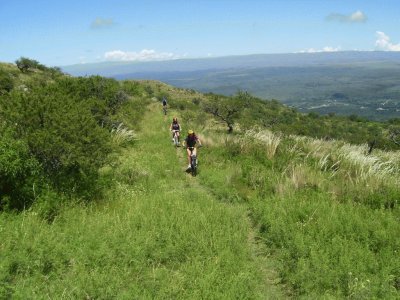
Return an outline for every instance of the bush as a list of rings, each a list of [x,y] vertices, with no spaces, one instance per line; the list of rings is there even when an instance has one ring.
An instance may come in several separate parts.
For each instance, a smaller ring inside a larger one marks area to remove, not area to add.
[[[9,126],[15,126],[16,138],[26,140],[29,151],[42,166],[46,175],[56,188],[71,193],[90,189],[97,177],[97,170],[104,162],[110,150],[110,135],[106,129],[99,127],[92,113],[93,100],[81,98],[79,94],[67,95],[59,83],[41,87],[35,87],[27,93],[14,91],[5,99],[0,101],[1,115]]]
[[[6,72],[2,70],[0,70],[0,95],[5,94],[3,93],[9,92],[13,89],[14,85],[13,81],[10,75]]]
[[[60,78],[56,84],[56,89],[67,96],[76,98],[84,103],[90,106],[90,111],[100,126],[105,126],[111,129],[113,124],[113,116],[124,103],[126,103],[129,97],[127,93],[116,80],[97,76],[90,76],[92,77],[66,78]]]
[[[40,178],[42,172],[41,167],[37,160],[30,155],[28,145],[24,140],[16,139],[13,132],[9,129],[1,129],[0,150],[0,210],[21,209],[30,205],[34,199],[35,193],[35,187],[39,190]]]
[[[34,211],[38,213],[39,217],[48,222],[48,223],[52,223],[57,216],[60,212],[65,202],[65,200],[63,196],[53,191],[47,189],[42,192],[40,196],[36,199],[33,207]]]

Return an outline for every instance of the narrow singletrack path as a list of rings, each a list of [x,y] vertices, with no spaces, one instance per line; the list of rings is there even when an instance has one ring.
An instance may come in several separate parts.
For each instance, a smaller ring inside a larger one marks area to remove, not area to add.
[[[170,118],[163,116],[159,106],[151,105],[149,111],[146,115],[140,138],[135,156],[140,155],[143,169],[147,166],[150,170],[157,170],[157,174],[152,174],[154,184],[159,195],[164,195],[166,201],[171,201],[171,205],[177,209],[176,214],[185,213],[185,209],[198,211],[196,217],[205,224],[214,224],[218,227],[208,228],[203,230],[210,230],[206,234],[210,247],[218,241],[214,240],[219,236],[223,236],[228,239],[223,246],[223,252],[232,250],[232,247],[240,247],[241,257],[230,256],[233,261],[223,263],[237,265],[237,272],[249,272],[248,276],[253,277],[251,285],[255,284],[254,288],[260,291],[260,298],[276,299],[281,298],[287,298],[282,291],[277,274],[268,262],[264,249],[255,239],[256,233],[248,216],[248,210],[245,205],[220,202],[214,197],[207,187],[202,186],[199,178],[193,177],[185,172],[187,164],[186,157],[186,150],[182,147],[174,147],[169,129],[170,121],[172,120],[171,109],[169,113]],[[199,176],[201,176],[201,160],[206,159],[206,148],[199,150],[200,167]],[[230,228],[228,232],[223,229],[222,221],[229,219],[228,223],[235,224],[234,228]],[[181,134],[181,144],[185,136],[185,130]],[[194,236],[201,233],[193,232]],[[217,252],[211,255],[219,256]],[[204,260],[211,259],[205,256]]]

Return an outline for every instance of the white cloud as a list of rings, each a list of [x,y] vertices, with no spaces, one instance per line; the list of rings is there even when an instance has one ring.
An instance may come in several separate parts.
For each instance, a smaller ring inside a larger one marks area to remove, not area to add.
[[[320,49],[311,48],[304,50],[302,50],[298,53],[314,53],[331,52],[336,52],[340,51],[341,48],[339,47],[335,47],[327,46]]]
[[[90,27],[93,29],[98,29],[111,27],[111,26],[115,25],[115,21],[114,23],[113,19],[107,19],[98,17],[92,22]]]
[[[127,51],[127,52],[119,50],[108,51],[104,55],[105,60],[112,61],[154,61],[169,60],[181,58],[183,57],[173,53],[163,52],[157,52],[151,49],[144,49],[139,52],[131,52]]]
[[[332,13],[326,17],[326,20],[331,21],[336,21],[344,23],[363,23],[367,21],[367,16],[361,11],[359,10],[349,15],[342,14],[338,13]]]
[[[378,50],[389,51],[400,51],[400,43],[396,44],[393,44],[391,41],[390,37],[385,34],[384,32],[378,31],[376,33],[377,39],[375,43],[376,47]]]
[[[367,20],[367,16],[362,12],[359,10],[355,12],[349,16],[349,21],[354,22],[365,22]]]

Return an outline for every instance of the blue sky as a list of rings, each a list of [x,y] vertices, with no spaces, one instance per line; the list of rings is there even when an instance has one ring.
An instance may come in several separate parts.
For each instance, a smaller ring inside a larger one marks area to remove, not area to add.
[[[361,50],[373,50],[400,51],[400,1],[396,0],[247,0],[155,0],[128,1],[116,0],[112,1],[72,0],[65,1],[25,0],[0,0],[0,61],[12,62],[22,56],[30,57],[50,66],[59,66],[80,63],[126,60],[156,60],[264,53],[280,53]]]

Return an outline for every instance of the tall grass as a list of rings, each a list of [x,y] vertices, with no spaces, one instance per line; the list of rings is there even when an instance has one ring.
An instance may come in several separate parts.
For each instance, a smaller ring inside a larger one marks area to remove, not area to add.
[[[252,129],[245,132],[245,136],[250,138],[258,142],[262,145],[266,152],[266,154],[269,159],[273,158],[281,141],[281,136],[273,133],[272,132],[267,130]]]
[[[253,241],[249,239],[251,229],[247,217],[247,207],[230,205],[216,201],[212,194],[197,184],[182,171],[180,164],[184,167],[185,162],[176,151],[182,151],[170,145],[167,120],[163,122],[158,113],[149,113],[146,119],[154,127],[144,127],[136,144],[121,150],[116,160],[102,170],[102,175],[112,179],[114,183],[102,201],[88,205],[80,204],[63,206],[50,224],[43,219],[34,208],[19,215],[0,213],[0,299],[54,298],[83,299],[235,299],[261,299],[274,294],[264,289],[264,277],[259,258],[253,252]]]
[[[268,138],[260,138],[261,134],[256,129],[243,135],[237,134],[222,143],[214,143],[206,158],[205,173],[201,180],[223,201],[247,203],[254,221],[259,226],[259,238],[265,242],[272,256],[280,260],[279,270],[284,282],[291,287],[296,298],[312,299],[351,298],[362,299],[381,298],[394,299],[399,297],[400,267],[398,256],[400,245],[397,237],[400,227],[398,222],[400,191],[398,184],[399,171],[395,153],[390,154],[380,151],[368,156],[365,146],[350,145],[340,141],[327,141],[296,136],[280,136],[279,143],[270,143]],[[265,144],[273,145],[274,155],[266,155]],[[214,141],[222,140],[215,131],[211,136]]]
[[[125,143],[132,141],[137,138],[137,136],[134,131],[129,129],[125,127],[123,123],[120,123],[117,127],[117,128],[112,129],[111,133],[112,135],[112,142],[114,145],[119,146]]]

